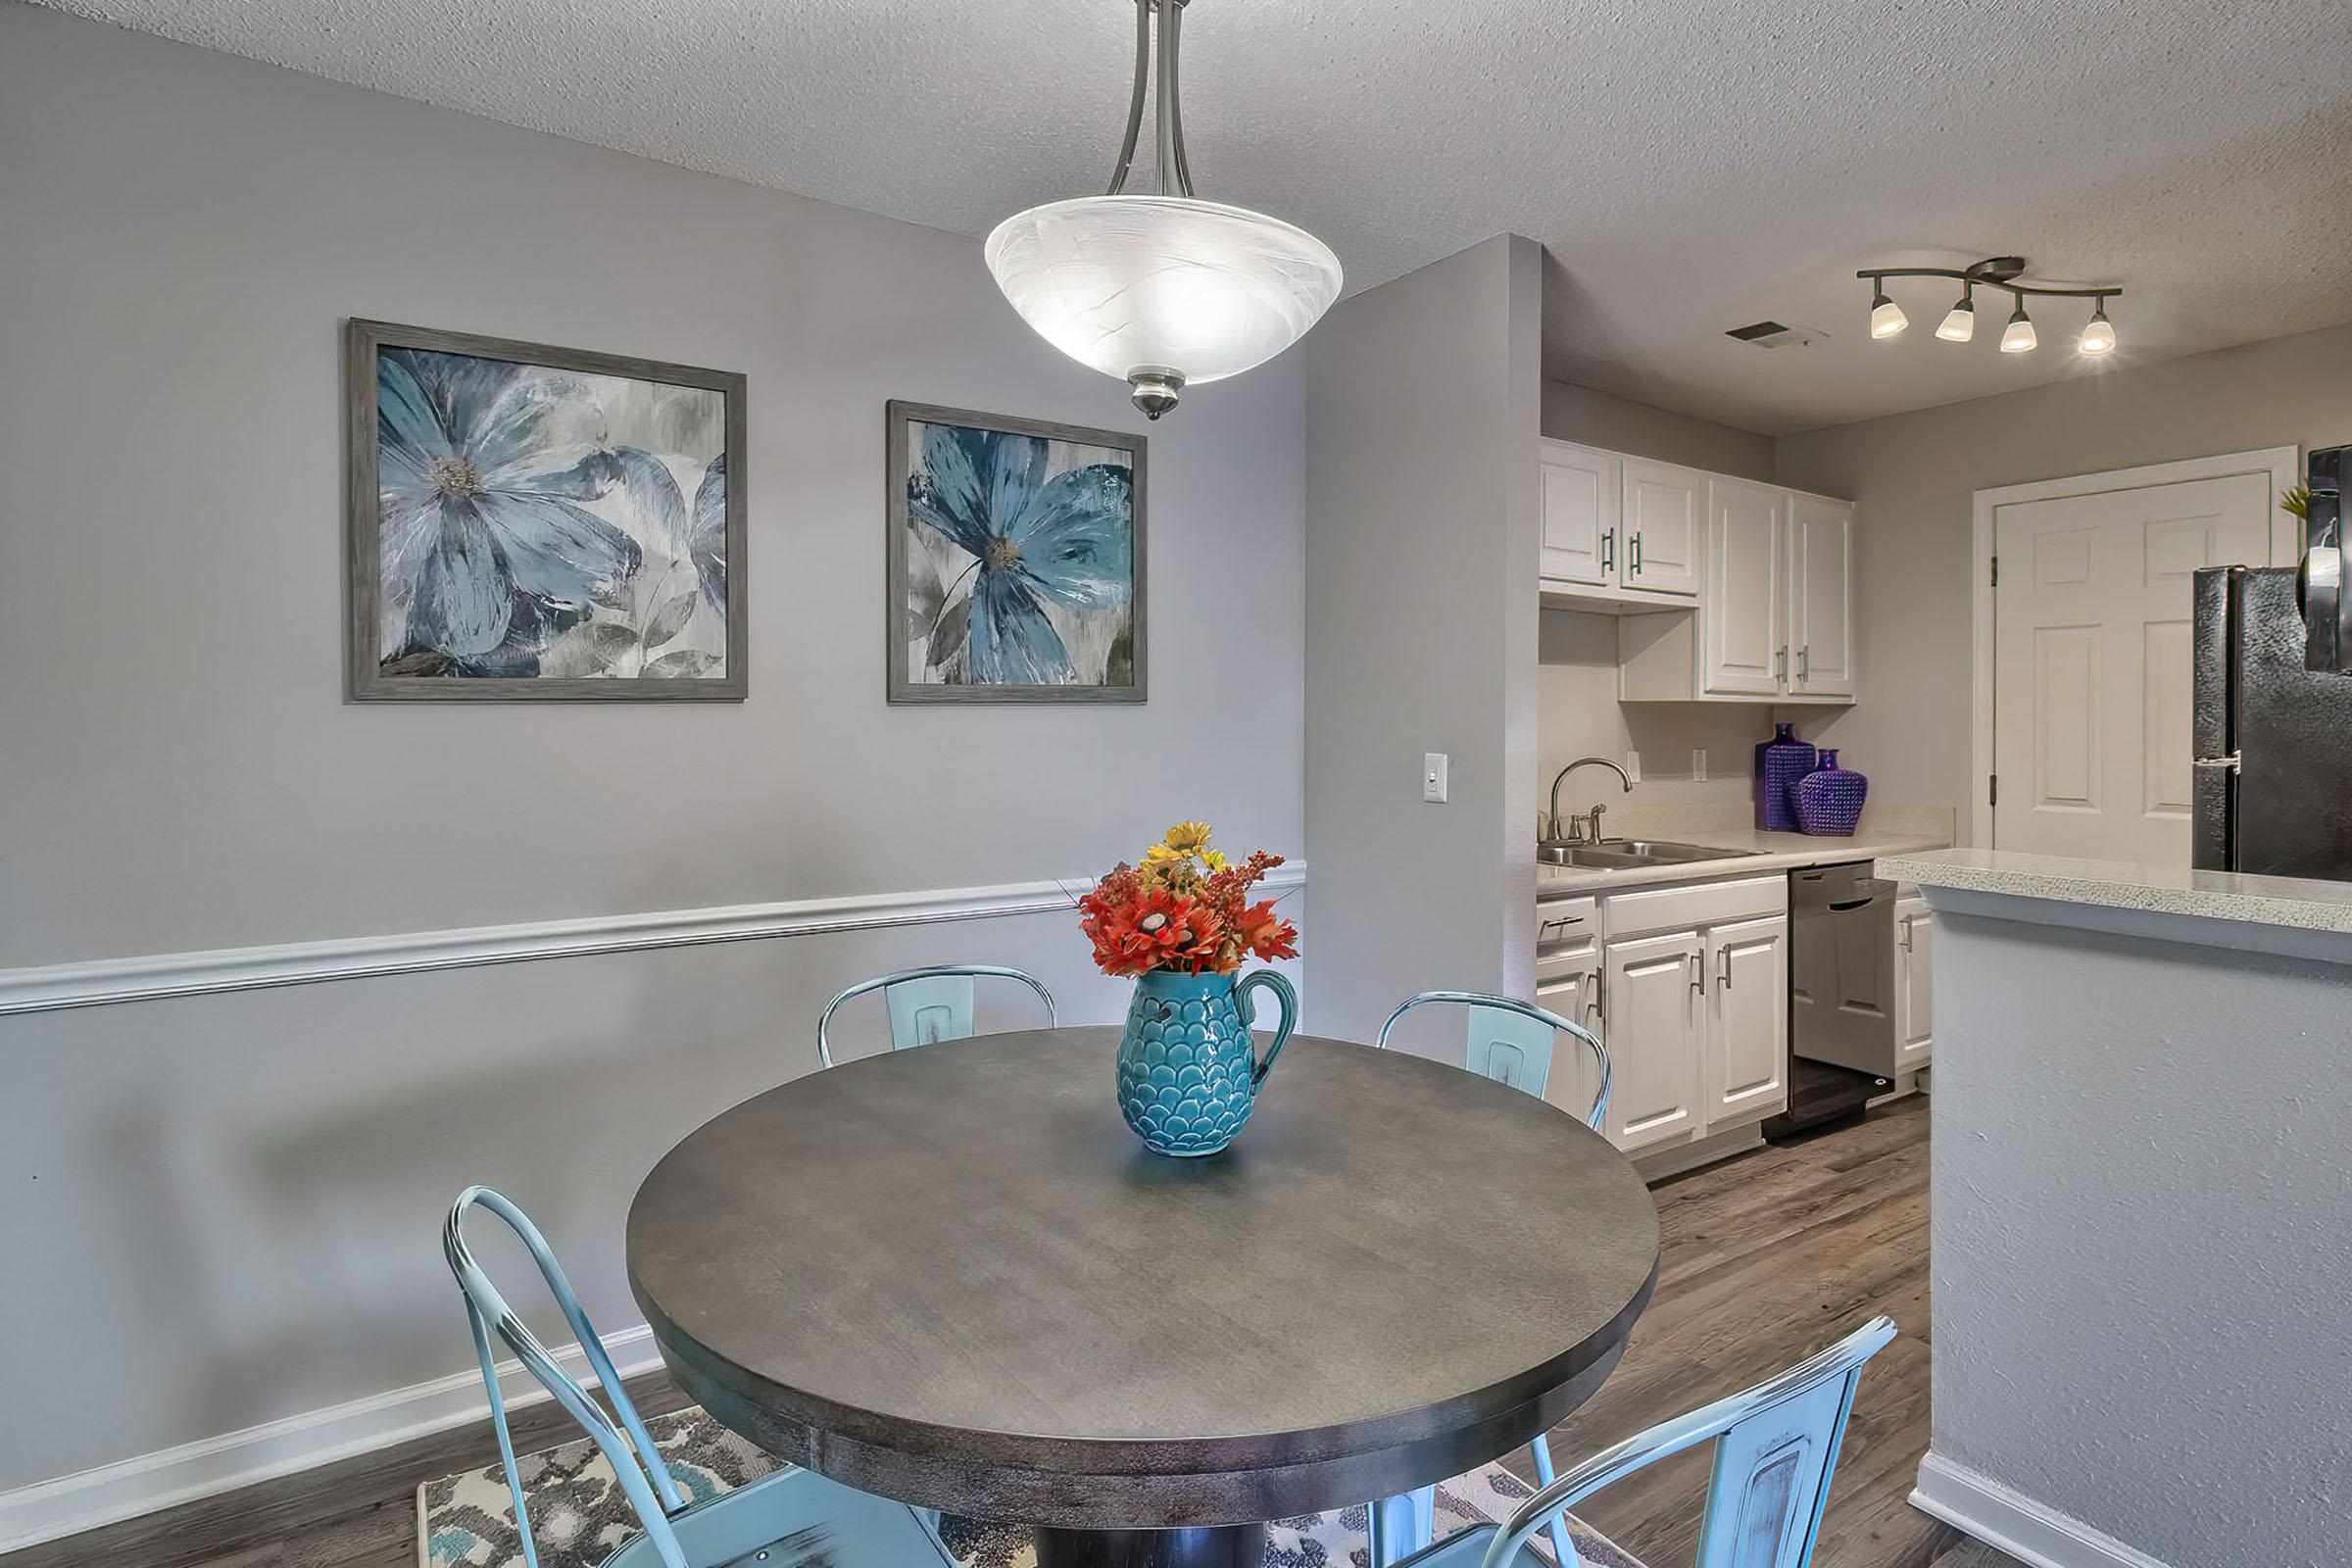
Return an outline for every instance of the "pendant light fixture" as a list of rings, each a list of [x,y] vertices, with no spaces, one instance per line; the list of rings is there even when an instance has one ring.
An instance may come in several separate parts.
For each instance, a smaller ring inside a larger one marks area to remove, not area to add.
[[[1124,139],[1106,195],[1054,202],[1016,214],[999,224],[985,242],[984,260],[1004,294],[1032,328],[1070,358],[1129,383],[1133,403],[1153,420],[1175,406],[1184,387],[1239,374],[1279,354],[1305,333],[1337,298],[1343,280],[1340,263],[1330,248],[1303,230],[1267,215],[1196,198],[1186,154],[1178,96],[1179,46],[1185,0],[1137,0],[1134,83]],[[1157,193],[1124,195],[1138,144],[1152,70],[1155,23],[1157,55],[1154,112]]]
[[[2023,257],[1992,257],[1962,270],[1932,268],[1872,269],[1859,270],[1857,276],[1873,283],[1870,327],[1872,338],[1886,338],[1900,333],[1908,323],[1899,306],[1888,297],[1885,286],[1887,278],[1928,277],[1962,280],[1963,295],[1945,316],[1934,334],[1943,341],[1969,342],[1976,326],[1972,293],[1977,285],[2010,291],[2016,303],[1998,344],[2002,354],[2029,353],[2038,345],[2037,333],[2026,311],[2026,297],[2092,298],[2095,312],[2077,342],[2078,352],[2091,358],[2113,353],[2117,342],[2114,325],[2107,316],[2106,303],[2124,292],[2118,285],[2053,286],[2018,282],[2027,268]]]

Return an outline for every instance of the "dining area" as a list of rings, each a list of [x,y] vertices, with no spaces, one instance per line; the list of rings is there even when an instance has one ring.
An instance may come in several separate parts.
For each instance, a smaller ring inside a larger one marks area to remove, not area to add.
[[[1858,1381],[1896,1327],[1880,1315],[1748,1388],[1729,1390],[1587,1452],[1554,1452],[1545,1439],[1608,1383],[1660,1286],[1660,1210],[1642,1177],[1599,1133],[1611,1072],[1601,1034],[1519,999],[1454,990],[1402,995],[1372,1041],[1298,1034],[1296,990],[1279,969],[1244,964],[1295,956],[1298,932],[1258,886],[1279,857],[1225,858],[1202,823],[1181,823],[1074,902],[1099,968],[1135,986],[1124,1022],[1065,1024],[1045,983],[1011,964],[940,961],[846,984],[813,1021],[807,1070],[708,1119],[653,1163],[621,1215],[627,1283],[680,1407],[643,1417],[521,1194],[467,1186],[448,1211],[443,1240],[491,1408],[500,1463],[420,1490],[420,1568],[714,1568],[741,1563],[1067,1568],[1245,1568],[1317,1562],[1422,1568],[1641,1568],[1641,1561],[1571,1511],[1609,1485],[1692,1448],[1708,1449],[1699,1561],[1791,1568],[1810,1562]],[[585,1434],[552,1449],[517,1453],[507,1404],[558,1404]],[[1558,1073],[1597,1087],[1582,1119],[1544,1095]]]

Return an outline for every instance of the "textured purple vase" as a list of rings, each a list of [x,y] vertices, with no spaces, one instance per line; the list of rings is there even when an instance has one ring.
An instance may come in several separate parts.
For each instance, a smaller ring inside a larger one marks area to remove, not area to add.
[[[1835,748],[1820,752],[1820,768],[1798,780],[1788,791],[1798,830],[1811,836],[1850,836],[1856,829],[1868,789],[1867,776],[1838,766]]]
[[[1777,723],[1775,737],[1756,746],[1752,787],[1756,829],[1787,832],[1796,827],[1789,804],[1789,788],[1819,765],[1815,747],[1794,737],[1792,723]]]

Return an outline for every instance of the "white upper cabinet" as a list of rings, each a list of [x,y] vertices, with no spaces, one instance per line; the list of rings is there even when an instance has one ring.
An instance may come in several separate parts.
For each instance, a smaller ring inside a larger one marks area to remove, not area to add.
[[[1792,696],[1850,699],[1854,694],[1851,547],[1854,509],[1851,503],[1792,492],[1788,494],[1788,515],[1787,682]]]
[[[1628,456],[1623,461],[1624,585],[1658,592],[1696,596],[1700,586],[1700,555],[1708,476],[1697,471]]]
[[[1615,582],[1621,491],[1621,461],[1617,455],[1549,440],[1542,442],[1540,474],[1542,560],[1540,577],[1549,581],[1596,586]]]
[[[1720,478],[1710,482],[1706,533],[1706,589],[1701,606],[1700,687],[1706,695],[1774,697],[1784,692],[1787,662],[1782,585],[1789,498],[1786,492],[1753,483]]]

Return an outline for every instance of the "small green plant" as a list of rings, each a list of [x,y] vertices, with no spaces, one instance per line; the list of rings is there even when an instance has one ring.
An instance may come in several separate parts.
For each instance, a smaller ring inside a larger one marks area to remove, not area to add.
[[[2298,484],[2282,494],[2279,504],[2280,510],[2308,523],[2311,493],[2307,485]]]

